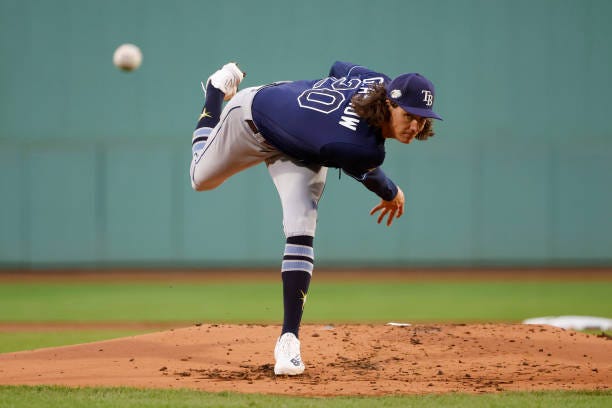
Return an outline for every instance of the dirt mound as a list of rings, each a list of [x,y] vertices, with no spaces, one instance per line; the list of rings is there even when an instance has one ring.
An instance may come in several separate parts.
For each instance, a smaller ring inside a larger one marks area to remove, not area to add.
[[[159,388],[190,388],[209,391],[228,391],[320,396],[403,394],[454,392],[493,392],[505,390],[599,390],[612,388],[612,342],[607,338],[544,326],[501,324],[448,325],[444,324],[401,327],[378,325],[306,325],[301,330],[302,356],[308,368],[303,375],[295,377],[276,377],[273,373],[273,348],[279,332],[279,326],[241,325],[202,325],[106,341],[63,347],[4,354],[0,355],[0,384],[55,384],[73,386],[125,386]]]

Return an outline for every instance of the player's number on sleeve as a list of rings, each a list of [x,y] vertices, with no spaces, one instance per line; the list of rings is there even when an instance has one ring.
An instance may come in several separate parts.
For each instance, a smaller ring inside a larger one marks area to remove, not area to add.
[[[329,114],[337,109],[342,105],[346,98],[340,90],[350,90],[355,89],[361,84],[361,80],[355,78],[348,80],[345,78],[335,79],[337,78],[327,78],[318,82],[314,87],[303,92],[298,98],[298,102],[300,107],[317,111],[325,114]]]

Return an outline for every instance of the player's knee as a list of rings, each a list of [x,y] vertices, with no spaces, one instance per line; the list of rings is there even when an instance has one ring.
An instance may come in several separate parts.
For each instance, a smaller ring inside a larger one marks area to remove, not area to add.
[[[205,169],[200,166],[196,166],[193,161],[190,168],[190,177],[192,189],[199,192],[204,191],[211,190],[215,188],[224,181],[218,177],[216,177],[209,171],[205,171]]]
[[[203,182],[199,182],[199,183],[192,180],[192,186],[193,190],[200,192],[203,191],[211,190],[218,186],[218,184],[215,184]]]
[[[285,235],[288,236],[303,235],[307,235],[314,236],[315,234],[317,218],[317,210],[311,210],[303,213],[299,215],[293,215],[288,217],[284,217],[283,223]]]
[[[192,178],[191,185],[193,190],[198,192],[207,190],[201,186],[203,185],[196,183]]]
[[[204,191],[211,190],[219,186],[223,182],[218,180],[198,177],[194,175],[191,179],[191,183],[192,189],[199,192]]]

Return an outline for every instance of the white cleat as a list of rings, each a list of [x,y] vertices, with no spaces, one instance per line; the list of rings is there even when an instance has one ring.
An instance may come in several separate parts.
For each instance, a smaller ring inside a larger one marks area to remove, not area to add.
[[[275,347],[274,354],[276,362],[275,364],[274,371],[275,375],[298,375],[303,373],[305,369],[305,366],[302,361],[300,353],[300,342],[294,334],[289,332],[284,334],[279,338]]]
[[[236,63],[230,62],[214,73],[209,77],[204,88],[205,89],[208,85],[210,83],[225,94],[224,99],[225,101],[229,101],[236,93],[239,85],[245,76],[244,72],[240,70]]]

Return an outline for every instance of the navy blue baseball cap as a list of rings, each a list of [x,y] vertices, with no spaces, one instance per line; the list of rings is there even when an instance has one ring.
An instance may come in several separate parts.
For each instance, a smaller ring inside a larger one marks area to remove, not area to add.
[[[396,103],[407,112],[422,117],[443,120],[438,114],[433,111],[433,106],[435,91],[433,83],[423,76],[417,73],[407,73],[399,76],[391,81],[387,87],[387,95],[390,100]]]

